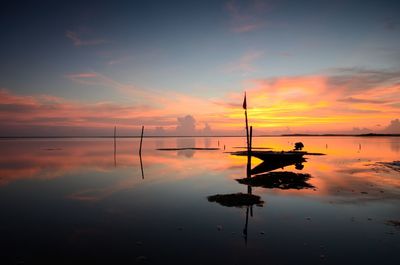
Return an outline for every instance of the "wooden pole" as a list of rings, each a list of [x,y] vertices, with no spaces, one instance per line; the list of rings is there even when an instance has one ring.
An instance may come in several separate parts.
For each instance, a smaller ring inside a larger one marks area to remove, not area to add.
[[[251,158],[252,142],[252,126],[250,126],[250,127],[249,144],[248,144],[247,163],[247,178],[250,178],[251,176]]]
[[[143,138],[144,130],[144,126],[142,126],[141,136],[140,143],[139,153],[141,156],[142,146]]]
[[[140,163],[141,169],[142,179],[144,179],[144,174],[143,165],[141,153],[139,153]]]
[[[247,206],[246,210],[246,214],[245,225],[243,230],[243,234],[245,242],[246,247],[247,245],[248,229],[248,225],[249,213],[249,207],[251,206]]]
[[[115,168],[117,164],[116,161],[117,163],[116,158],[116,126],[114,126],[114,166]]]
[[[249,146],[249,153],[251,156],[252,148],[252,141],[253,129],[251,125],[250,127],[250,131]]]
[[[245,109],[245,116],[246,130],[246,134],[247,146],[248,152],[250,148],[249,135],[248,119],[247,114],[247,109]]]
[[[251,139],[251,135],[249,135],[248,117],[247,114],[247,104],[246,93],[245,91],[244,96],[243,107],[245,111],[245,118],[246,132],[247,150],[247,155],[248,159],[247,164],[247,178],[250,178],[251,176]]]

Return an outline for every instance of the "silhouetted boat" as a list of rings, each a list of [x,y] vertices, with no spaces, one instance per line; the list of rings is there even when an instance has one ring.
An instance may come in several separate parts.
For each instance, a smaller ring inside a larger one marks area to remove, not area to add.
[[[281,160],[281,161],[289,159],[299,159],[303,157],[305,155],[322,155],[324,154],[316,153],[311,153],[299,151],[279,151],[281,152],[275,151],[251,151],[251,156],[258,158],[262,160],[269,160],[267,161],[275,160]],[[244,156],[248,156],[248,152],[246,151],[238,151],[236,152],[231,152],[232,155]]]
[[[267,172],[272,171],[277,169],[281,169],[287,166],[295,165],[296,169],[300,170],[304,167],[303,163],[306,162],[306,158],[293,156],[291,157],[286,157],[283,159],[272,159],[265,161],[264,161],[252,169],[251,170],[251,174],[253,175]]]

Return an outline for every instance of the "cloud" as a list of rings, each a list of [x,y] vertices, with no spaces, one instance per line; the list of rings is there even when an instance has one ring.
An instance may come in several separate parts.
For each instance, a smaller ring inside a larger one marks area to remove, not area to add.
[[[384,133],[396,134],[400,134],[400,121],[399,119],[396,119],[392,120],[388,126],[384,129],[383,130]]]
[[[83,46],[91,46],[96,45],[103,44],[107,42],[105,39],[86,39],[82,38],[81,33],[76,32],[78,31],[73,31],[70,30],[66,31],[65,36],[72,41],[73,45],[78,47]]]
[[[213,127],[212,134],[243,134],[243,110],[241,106],[243,99],[243,90],[247,91],[249,120],[255,129],[255,134],[269,133],[281,131],[290,126],[292,132],[324,132],[351,131],[353,127],[378,129],[370,124],[383,124],[400,116],[400,83],[394,75],[395,70],[343,70],[318,75],[286,76],[247,80],[242,83],[240,92],[230,92],[218,98],[197,97],[187,94],[174,91],[143,89],[131,84],[121,82],[103,74],[93,71],[70,74],[66,76],[73,82],[95,87],[104,86],[126,96],[128,103],[122,104],[115,102],[90,102],[72,101],[50,95],[38,95],[34,96],[16,95],[4,89],[0,89],[0,135],[19,135],[32,133],[41,134],[60,134],[64,131],[71,134],[79,134],[80,131],[98,135],[110,132],[110,128],[117,124],[120,131],[128,135],[138,134],[141,126],[145,125],[150,133],[158,127],[163,127],[165,134],[207,134],[209,128]],[[359,84],[354,90],[352,79]],[[196,127],[207,123],[203,130]],[[387,130],[392,131],[396,123]],[[336,80],[346,80],[341,83]],[[189,112],[193,115],[183,115]]]
[[[233,29],[234,32],[240,33],[252,31],[258,29],[263,24],[252,23],[254,24],[250,24],[238,25],[235,27]]]
[[[248,51],[241,56],[238,60],[231,63],[225,66],[225,71],[228,72],[234,72],[232,73],[239,72],[245,74],[251,73],[252,72],[256,72],[256,68],[254,64],[255,62],[264,56],[264,52],[255,50],[253,51]]]
[[[196,132],[196,120],[190,115],[185,115],[187,116],[177,118],[178,126],[177,124],[176,130],[177,134],[182,135],[194,135]]]
[[[376,123],[381,123],[385,120],[396,117],[400,114],[399,106],[400,102],[400,84],[396,75],[399,71],[391,70],[341,69],[326,74],[297,76],[286,76],[272,78],[249,80],[244,83],[244,90],[248,91],[249,110],[251,121],[255,127],[270,131],[274,128],[283,128],[290,125],[293,131],[303,130],[331,132],[342,130],[351,130],[354,126],[361,127],[369,127],[372,121]],[[240,102],[241,94],[235,96],[224,101],[225,103]],[[238,117],[241,115],[239,109],[237,113]]]
[[[347,98],[338,99],[338,101],[342,102],[355,103],[363,103],[380,104],[384,104],[390,102],[390,101],[381,100],[365,99],[351,97],[347,97]]]
[[[398,25],[398,21],[397,21],[392,17],[389,17],[385,18],[385,19],[383,23],[384,23],[384,28],[389,31],[393,31],[397,29]]]
[[[351,134],[364,134],[371,133],[372,131],[371,129],[365,128],[354,127],[352,130]]]
[[[209,124],[206,122],[203,129],[202,129],[201,133],[204,135],[210,135],[212,134],[212,130]]]
[[[92,71],[90,72],[74,73],[66,75],[67,78],[74,82],[86,85],[95,86],[101,86],[111,88],[116,90],[122,93],[131,95],[133,94],[136,96],[140,95],[145,97],[150,95],[150,93],[147,93],[143,90],[139,89],[135,86],[130,84],[126,84],[116,81],[109,77],[97,72]],[[156,92],[152,94],[157,94]]]
[[[29,96],[15,95],[4,89],[0,89],[0,135],[5,136],[55,135],[97,135],[110,134],[109,129],[117,124],[120,131],[128,135],[138,134],[140,127],[144,125],[150,129],[163,126],[169,134],[176,129],[182,134],[193,133],[193,125],[195,128],[195,120],[191,115],[178,118],[178,127],[176,127],[177,121],[176,117],[186,110],[198,106],[210,109],[213,104],[200,99],[194,99],[180,95],[162,101],[163,105],[156,103],[161,98],[149,96],[148,102],[124,104],[109,102],[99,102],[93,103],[73,101],[47,95]],[[208,114],[199,110],[198,114],[207,121]],[[148,94],[144,90],[139,93]]]
[[[265,21],[263,16],[266,10],[268,9],[265,1],[248,1],[242,2],[231,0],[233,1],[228,1],[225,5],[225,9],[229,15],[230,21],[230,27],[233,32],[240,33],[250,32],[265,26]]]
[[[67,75],[68,78],[74,81],[80,82],[81,81],[87,79],[85,80],[92,79],[98,77],[98,75],[94,72],[82,72],[84,73],[79,73],[71,74]]]
[[[248,80],[243,83],[242,88],[248,91],[249,112],[251,121],[258,130],[279,130],[288,126],[295,130],[301,128],[306,128],[312,131],[321,130],[330,131],[345,127],[349,130],[355,126],[362,127],[369,126],[371,119],[378,123],[399,115],[400,93],[400,84],[394,76],[395,71],[347,69],[340,69],[331,74],[295,76],[286,76],[262,79]],[[217,128],[213,133],[220,131],[235,133],[242,131],[243,115],[241,105],[243,94],[234,92],[227,94],[220,98],[208,99],[170,91],[158,91],[142,90],[134,86],[121,83],[99,74],[99,83],[118,89],[123,93],[128,93],[120,87],[132,87],[131,95],[142,96],[153,107],[148,110],[149,115],[156,115],[160,117],[168,117],[166,125],[167,130],[171,129],[173,119],[190,109],[201,122],[207,122]],[[356,80],[363,89],[353,89],[352,84],[348,82],[336,83],[331,79]],[[245,58],[255,58],[255,56],[249,56]]]
[[[57,98],[50,100],[53,97],[43,96],[24,96],[14,95],[4,89],[0,91],[1,96],[0,105],[0,122],[2,125],[0,132],[1,135],[12,134],[24,134],[20,129],[25,128],[30,128],[34,131],[25,132],[25,134],[34,133],[36,127],[63,128],[67,131],[71,128],[96,128],[100,130],[103,128],[109,128],[116,123],[130,130],[135,129],[144,123],[154,126],[159,126],[171,124],[172,120],[168,116],[162,115],[158,111],[142,105],[125,105],[108,102],[89,103],[73,101],[69,101],[61,98]]]
[[[400,83],[400,70],[374,70],[359,68],[335,68],[328,71],[329,81],[328,79],[329,85],[337,88],[341,87],[345,89],[347,93],[352,93],[360,91],[364,91],[371,88],[375,88],[378,86],[384,86],[384,85]]]
[[[153,110],[161,115],[168,115],[171,117],[175,117],[184,113],[189,109],[193,109],[196,105],[196,113],[202,115],[212,113],[214,114],[219,113],[224,110],[221,108],[216,108],[212,101],[209,101],[205,99],[174,91],[166,90],[143,89],[132,84],[119,82],[106,75],[96,72],[90,72],[94,74],[88,78],[87,73],[73,74],[67,76],[71,81],[95,87],[100,86],[106,87],[129,97],[143,105],[150,106]],[[83,74],[83,78],[79,77]]]

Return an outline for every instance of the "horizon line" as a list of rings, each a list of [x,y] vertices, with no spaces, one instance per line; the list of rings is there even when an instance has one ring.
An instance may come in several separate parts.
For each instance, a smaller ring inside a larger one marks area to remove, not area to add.
[[[140,135],[129,135],[111,136],[99,135],[83,136],[75,135],[71,136],[61,135],[59,136],[0,136],[0,139],[39,139],[54,138],[54,139],[83,138],[140,138]],[[382,136],[400,137],[400,134],[391,134],[377,133],[355,134],[343,134],[339,133],[337,134],[333,133],[319,134],[304,134],[291,134],[269,135],[253,135],[253,137],[297,137],[301,136],[306,137],[315,136],[313,137],[340,136],[358,137],[363,136]],[[144,135],[143,138],[206,138],[221,137],[225,138],[232,137],[247,137],[244,135],[148,135]]]

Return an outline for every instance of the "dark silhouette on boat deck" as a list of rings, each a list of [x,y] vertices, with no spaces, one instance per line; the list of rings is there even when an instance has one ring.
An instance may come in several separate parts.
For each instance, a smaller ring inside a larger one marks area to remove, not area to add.
[[[294,150],[299,151],[303,149],[304,148],[304,144],[301,142],[296,142],[295,145]]]
[[[271,172],[255,176],[251,178],[247,178],[237,179],[239,183],[247,185],[254,187],[262,187],[270,189],[274,189],[274,188],[286,190],[289,189],[298,189],[296,190],[305,189],[311,189],[316,188],[307,182],[311,177],[311,175],[307,174],[296,173],[292,172],[284,171],[282,172]]]

